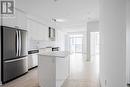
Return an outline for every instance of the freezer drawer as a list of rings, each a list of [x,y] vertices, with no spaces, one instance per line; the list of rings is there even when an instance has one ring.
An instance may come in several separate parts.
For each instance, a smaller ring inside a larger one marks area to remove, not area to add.
[[[21,58],[12,60],[4,61],[3,64],[3,68],[2,75],[3,73],[2,77],[3,75],[2,82],[4,83],[9,81],[27,72],[28,70],[27,57],[23,57],[25,58]]]

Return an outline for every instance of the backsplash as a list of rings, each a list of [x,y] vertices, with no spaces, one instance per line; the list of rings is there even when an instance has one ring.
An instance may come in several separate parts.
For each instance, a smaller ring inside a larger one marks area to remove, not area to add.
[[[30,39],[28,43],[28,50],[35,49],[44,48],[49,46],[53,46],[54,42],[46,41],[38,40],[34,40]]]
[[[55,41],[48,41],[40,40],[36,40],[30,39],[28,42],[28,50],[36,49],[50,47],[59,47],[64,48],[64,45],[60,45],[62,44]]]

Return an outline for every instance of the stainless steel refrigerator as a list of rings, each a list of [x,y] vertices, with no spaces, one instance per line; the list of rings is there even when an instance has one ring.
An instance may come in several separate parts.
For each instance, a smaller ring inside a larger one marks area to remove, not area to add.
[[[27,31],[25,30],[23,30],[15,28],[5,26],[1,26],[1,31],[0,29],[1,33],[1,67],[2,73],[1,75],[2,83],[5,83],[18,77],[22,75],[28,71],[27,56],[28,55],[27,50]]]

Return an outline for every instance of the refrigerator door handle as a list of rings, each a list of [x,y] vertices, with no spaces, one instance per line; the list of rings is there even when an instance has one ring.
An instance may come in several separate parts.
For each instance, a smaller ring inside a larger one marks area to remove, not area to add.
[[[6,63],[18,61],[26,59],[27,58],[18,58],[20,59],[16,59],[4,61],[4,63]]]
[[[21,32],[19,30],[19,57],[21,54],[21,38],[22,40],[21,36]]]
[[[18,56],[19,44],[19,40],[18,31],[16,29],[16,56]]]

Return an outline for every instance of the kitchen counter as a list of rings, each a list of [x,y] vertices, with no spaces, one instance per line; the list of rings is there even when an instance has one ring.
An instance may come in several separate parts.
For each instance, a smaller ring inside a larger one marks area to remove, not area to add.
[[[53,51],[51,52],[47,52],[39,53],[38,55],[44,56],[57,57],[64,58],[69,55],[70,55],[70,53],[66,51]]]
[[[69,68],[70,61],[69,54],[70,56],[69,52],[61,51],[53,51],[51,52],[42,52],[38,54],[38,60],[39,64],[38,68],[39,86],[42,87],[61,87],[62,85],[69,75],[69,70],[70,66]]]

